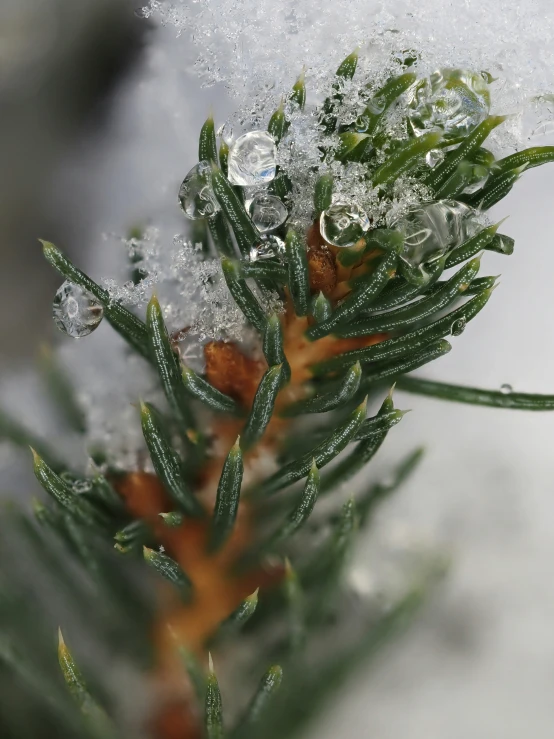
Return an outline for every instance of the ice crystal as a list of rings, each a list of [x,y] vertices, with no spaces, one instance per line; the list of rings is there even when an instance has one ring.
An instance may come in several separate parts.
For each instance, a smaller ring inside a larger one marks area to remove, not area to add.
[[[554,19],[545,0],[530,0],[523,6],[503,4],[496,0],[469,0],[456,6],[445,0],[421,0],[415,13],[412,2],[398,0],[392,5],[381,0],[307,0],[300,5],[294,0],[150,0],[143,13],[190,36],[197,54],[193,65],[204,86],[223,84],[236,100],[236,113],[219,129],[230,145],[233,130],[238,138],[264,128],[299,72],[304,69],[308,99],[304,113],[291,103],[284,106],[290,127],[278,146],[277,165],[293,180],[293,191],[286,204],[292,223],[305,228],[311,220],[313,186],[317,177],[331,167],[335,178],[334,192],[368,213],[374,227],[426,198],[421,187],[406,179],[397,183],[396,193],[379,200],[363,178],[363,168],[320,159],[323,136],[316,108],[329,94],[341,94],[339,125],[353,123],[363,132],[365,109],[378,103],[377,89],[407,61],[421,82],[415,106],[422,126],[438,123],[427,120],[421,106],[427,97],[449,97],[462,79],[467,91],[476,93],[469,101],[464,98],[456,120],[447,116],[437,124],[463,130],[483,116],[492,99],[492,114],[511,114],[511,118],[493,133],[488,144],[497,155],[524,146],[531,138],[535,144],[544,143],[544,135],[554,131],[554,45],[548,42],[553,37]],[[403,139],[409,136],[403,111],[415,94],[412,89],[387,111],[386,132],[389,138]],[[358,45],[359,53],[358,67],[353,81],[341,81],[334,91],[336,65]],[[339,146],[338,135],[324,138],[331,152]],[[482,182],[476,172],[468,185],[468,192]],[[376,162],[385,161],[388,151],[376,151]],[[440,161],[441,152],[431,152],[428,163]],[[447,90],[431,83],[448,77]]]

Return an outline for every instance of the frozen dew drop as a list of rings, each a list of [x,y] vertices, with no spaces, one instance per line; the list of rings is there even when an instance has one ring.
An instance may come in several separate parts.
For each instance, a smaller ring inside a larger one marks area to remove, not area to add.
[[[490,105],[490,95],[487,82],[481,74],[464,70],[447,68],[436,71],[427,79],[421,81],[415,88],[411,102],[410,118],[415,135],[421,135],[431,128],[439,128],[443,130],[446,137],[453,138],[467,135],[488,116]]]
[[[355,204],[345,202],[337,199],[327,210],[322,212],[320,218],[320,230],[323,237],[328,243],[338,247],[348,247],[354,245],[368,230],[370,226],[370,221],[366,212]]]
[[[287,208],[279,198],[264,191],[255,194],[248,204],[248,210],[254,224],[260,233],[266,233],[275,230],[285,222],[288,216]]]
[[[53,318],[58,329],[73,338],[81,338],[90,334],[97,328],[103,317],[103,306],[92,294],[81,287],[66,280],[57,291],[53,303]]]
[[[189,219],[194,220],[209,218],[219,211],[220,207],[214,194],[211,182],[211,167],[208,161],[201,161],[190,170],[181,184],[178,197],[183,211]]]
[[[252,131],[239,137],[230,147],[228,159],[228,179],[232,184],[244,187],[264,185],[275,178],[276,170],[276,160],[277,154],[275,140],[272,135],[265,131]]]
[[[263,259],[277,259],[282,260],[286,251],[285,242],[275,235],[268,235],[261,238],[261,242],[250,250],[250,261],[254,262]]]
[[[450,200],[441,200],[436,202],[424,203],[411,208],[402,216],[390,224],[391,227],[401,232],[404,239],[404,245],[399,257],[410,267],[417,268],[421,265],[438,259],[447,252],[460,245],[476,233],[479,227],[474,210],[465,204]]]
[[[452,323],[451,330],[451,336],[458,336],[462,334],[466,327],[467,322],[465,318],[460,318]]]
[[[510,384],[506,383],[503,383],[500,388],[500,392],[504,395],[508,395],[512,393],[513,392],[513,388]]]

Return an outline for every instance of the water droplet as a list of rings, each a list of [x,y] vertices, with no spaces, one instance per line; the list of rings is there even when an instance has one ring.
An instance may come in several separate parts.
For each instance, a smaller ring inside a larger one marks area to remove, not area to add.
[[[399,270],[402,277],[411,284],[416,285],[421,287],[429,283],[431,276],[431,271],[428,269],[426,264],[422,264],[415,267],[410,266],[404,261],[400,260],[399,265]]]
[[[247,208],[254,224],[260,233],[265,233],[275,230],[285,222],[288,216],[288,212],[285,206],[279,198],[263,191],[254,194],[253,198],[247,202]]]
[[[228,159],[228,180],[233,184],[245,187],[262,185],[269,182],[275,178],[276,170],[276,145],[273,136],[265,131],[252,131],[241,136],[234,142],[230,148]]]
[[[451,336],[457,336],[461,335],[464,331],[466,327],[467,322],[465,318],[460,318],[452,323],[451,330]]]
[[[322,212],[320,218],[320,230],[322,235],[327,242],[338,247],[348,247],[354,245],[369,229],[370,223],[367,213],[355,204],[345,202],[337,199],[327,210]]]
[[[355,122],[355,127],[357,132],[363,133],[367,130],[369,126],[370,120],[368,116],[363,114],[358,116]]]
[[[367,105],[367,108],[370,113],[374,115],[380,115],[384,111],[386,103],[386,97],[377,95],[370,99]]]
[[[250,260],[253,262],[262,259],[268,259],[275,258],[282,260],[286,251],[285,242],[275,235],[267,235],[262,237],[262,239],[258,245],[250,249]]]
[[[151,12],[150,8],[144,6],[142,7],[137,7],[134,11],[134,15],[139,18],[143,19],[148,18],[151,16]]]
[[[421,204],[408,210],[406,214],[395,221],[391,222],[390,227],[400,231],[404,238],[404,245],[399,257],[410,267],[416,268],[425,263],[434,261],[461,244],[476,233],[479,227],[474,210],[467,205],[450,200],[442,200],[434,202]]]
[[[210,217],[220,210],[220,207],[213,192],[211,182],[211,167],[208,161],[201,161],[190,170],[181,184],[178,197],[183,211],[188,218],[192,220],[204,219]]]
[[[498,78],[494,78],[488,71],[484,70],[480,71],[481,76],[487,84],[491,84]]]
[[[425,159],[426,163],[430,168],[434,168],[438,164],[444,159],[444,154],[443,150],[439,149],[431,149],[426,155]]]
[[[431,128],[441,128],[447,138],[466,136],[487,117],[490,107],[490,94],[487,83],[481,74],[458,69],[447,68],[436,71],[427,80],[422,80],[415,88],[411,102],[410,118],[416,135],[421,135]]]
[[[513,388],[510,384],[506,383],[503,383],[500,388],[500,392],[505,395],[509,395],[513,392]]]
[[[81,287],[66,280],[57,291],[53,303],[53,318],[58,329],[73,338],[81,338],[90,334],[97,328],[103,318],[103,306],[92,294]]]

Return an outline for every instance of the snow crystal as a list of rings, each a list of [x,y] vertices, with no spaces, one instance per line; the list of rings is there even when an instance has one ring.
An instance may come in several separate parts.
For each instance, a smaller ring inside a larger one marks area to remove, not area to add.
[[[201,243],[193,243],[188,237],[181,234],[175,235],[171,244],[163,243],[159,230],[150,227],[141,238],[126,239],[117,237],[129,250],[130,254],[134,255],[132,269],[140,271],[141,279],[135,285],[131,279],[121,283],[112,278],[105,278],[103,282],[112,299],[128,307],[141,307],[148,301],[155,287],[162,306],[166,323],[176,342],[192,336],[198,342],[209,340],[241,341],[249,338],[250,331],[245,318],[233,299],[225,282],[219,258],[204,256]],[[251,287],[263,308],[269,312],[282,313],[283,306],[278,294],[265,290],[260,290],[252,282]]]
[[[554,16],[547,0],[526,0],[525,4],[501,2],[497,0],[466,0],[462,4],[446,0],[422,0],[415,5],[412,0],[331,0],[194,0],[151,0],[143,12],[188,34],[198,49],[194,67],[205,86],[222,82],[237,99],[239,112],[236,121],[251,128],[264,119],[301,71],[305,67],[309,100],[320,100],[328,93],[332,73],[343,58],[358,46],[360,50],[360,62],[356,80],[376,86],[395,69],[399,53],[413,55],[418,74],[423,77],[444,66],[476,71],[485,70],[496,79],[492,89],[493,112],[518,114],[504,134],[497,133],[495,139],[505,146],[525,140],[531,131],[522,126],[524,109],[528,107],[533,97],[547,95],[553,91],[554,50],[553,37]],[[545,110],[545,128],[552,112]]]

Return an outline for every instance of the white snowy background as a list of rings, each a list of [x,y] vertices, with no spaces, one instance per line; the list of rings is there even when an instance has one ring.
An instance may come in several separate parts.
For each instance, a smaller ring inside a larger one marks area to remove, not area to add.
[[[427,446],[427,453],[417,473],[395,498],[381,508],[371,534],[358,550],[355,575],[361,589],[372,587],[372,572],[379,550],[371,536],[393,549],[438,547],[451,553],[453,563],[450,575],[414,627],[384,652],[370,669],[362,669],[334,707],[321,717],[313,735],[399,739],[512,739],[553,737],[554,714],[554,414],[505,411],[451,404],[397,393],[397,406],[414,409],[392,433],[368,475],[386,475],[394,461],[417,445]],[[151,216],[180,228],[174,196],[180,180],[196,160],[196,135],[210,107],[221,122],[235,107],[221,84],[203,90],[182,60],[193,57],[188,37],[169,26],[151,31],[143,57],[121,89],[101,134],[78,141],[48,186],[53,209],[67,214],[66,233],[81,264],[96,277],[108,276],[118,258],[101,233],[124,231],[129,224]],[[502,274],[501,283],[488,307],[461,337],[453,339],[453,351],[420,375],[493,388],[509,382],[516,390],[554,393],[554,293],[552,289],[554,270],[553,218],[554,169],[554,164],[529,172],[494,212],[498,218],[511,215],[502,230],[517,240],[515,254],[508,258],[486,253],[481,274]],[[23,481],[36,493],[33,480],[20,474],[20,460],[3,452],[4,489],[22,489]],[[20,397],[28,394],[21,371],[5,372],[1,382],[8,407],[16,408]],[[488,2],[490,27],[503,24],[503,10],[515,3]],[[438,2],[439,26],[455,23],[456,4]],[[554,7],[546,0],[532,6],[542,12],[545,26],[552,27]],[[333,27],[312,29],[332,49]],[[108,327],[103,325],[90,340],[92,348],[107,340]],[[36,404],[24,411],[37,427],[44,423]],[[51,310],[47,298],[26,308],[41,315]],[[502,28],[507,40],[517,40],[520,27]],[[553,44],[545,29],[544,44]],[[524,59],[517,72],[524,74]]]

